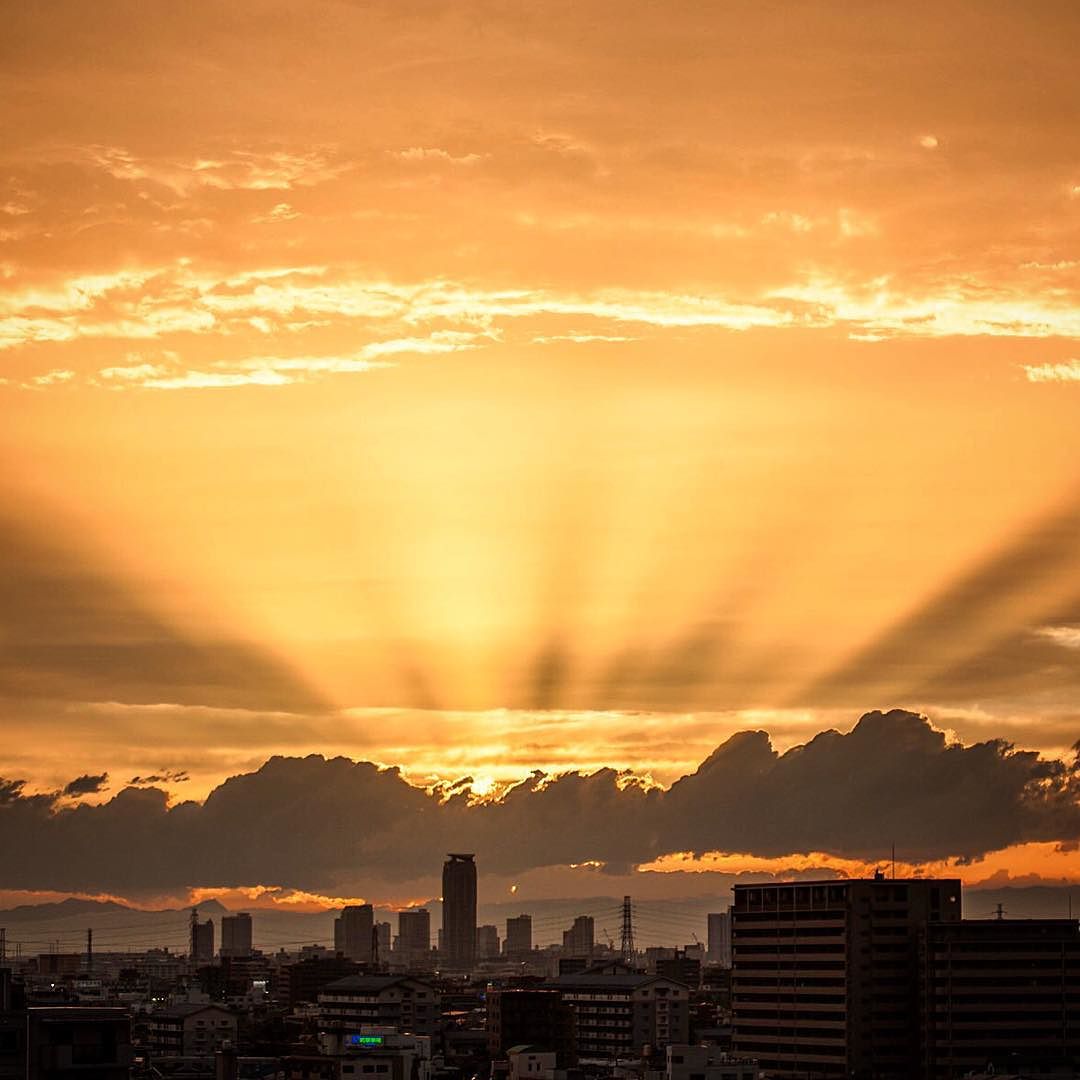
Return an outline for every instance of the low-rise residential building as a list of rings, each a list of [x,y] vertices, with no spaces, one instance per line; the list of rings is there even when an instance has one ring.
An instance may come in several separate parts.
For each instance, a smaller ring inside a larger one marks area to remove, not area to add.
[[[627,1056],[639,1056],[645,1046],[663,1048],[672,1043],[687,1043],[689,1030],[689,989],[685,984],[663,977],[639,974],[584,974],[558,976],[547,984],[558,989],[574,1012],[578,1052],[581,1059],[599,1059],[608,1061]]]
[[[221,1049],[225,1043],[235,1045],[237,1037],[237,1016],[219,1005],[192,1003],[175,1005],[151,1014],[148,1027],[148,1046],[152,1054],[159,1056],[209,1056]]]
[[[759,1080],[759,1068],[756,1060],[732,1055],[714,1046],[670,1045],[667,1047],[665,1080]]]
[[[342,1080],[430,1080],[432,1064],[431,1037],[400,1033],[389,1027],[362,1027],[354,1032],[336,1031],[320,1033],[320,1050],[324,1056],[338,1060],[338,1077]]]
[[[340,979],[325,986],[319,994],[319,1023],[322,1030],[355,1033],[366,1027],[391,1027],[403,1033],[434,1035],[438,1030],[440,1019],[440,995],[432,985],[406,976],[382,975],[357,975]]]

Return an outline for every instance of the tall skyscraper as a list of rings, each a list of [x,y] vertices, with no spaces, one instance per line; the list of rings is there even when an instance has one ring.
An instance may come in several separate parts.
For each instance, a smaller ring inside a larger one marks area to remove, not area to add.
[[[360,962],[371,962],[373,952],[374,914],[371,904],[346,906],[334,923],[334,933],[335,951],[341,953],[348,959]]]
[[[587,958],[591,957],[594,947],[594,919],[590,916],[577,916],[571,927],[563,933],[563,955],[567,957]]]
[[[250,913],[238,913],[234,915],[223,916],[221,922],[221,938],[220,955],[224,958],[249,958],[252,953],[253,932],[252,919]]]
[[[507,959],[523,959],[528,957],[532,950],[532,928],[531,915],[524,914],[506,919],[506,932],[505,941]]]
[[[450,970],[468,971],[475,964],[476,940],[477,873],[474,854],[451,853],[444,864],[442,882],[443,895],[444,963]]]

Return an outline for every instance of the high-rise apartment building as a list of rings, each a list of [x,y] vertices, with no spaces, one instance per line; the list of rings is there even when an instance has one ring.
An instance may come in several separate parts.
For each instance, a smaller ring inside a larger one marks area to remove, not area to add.
[[[341,953],[348,959],[364,963],[371,962],[373,954],[374,914],[371,904],[346,906],[334,923],[334,936],[335,952]]]
[[[1075,920],[982,919],[930,924],[922,942],[923,1039],[923,1076],[928,1080],[951,1080],[978,1073],[1068,1076],[1080,1075],[1080,926]]]
[[[594,919],[590,916],[577,916],[571,927],[563,933],[563,955],[567,957],[581,957],[588,958],[592,956],[595,940]]]
[[[247,958],[252,955],[253,939],[253,931],[252,918],[249,913],[239,913],[223,916],[221,922],[221,938],[220,955],[224,958]]]
[[[733,961],[732,996],[735,1053],[757,1059],[770,1078],[843,1077],[853,1080],[910,1080],[921,1075],[919,943],[929,924],[956,922],[960,920],[960,881],[952,879],[888,879],[881,874],[873,879],[813,881],[735,886],[731,918]]]
[[[522,914],[506,919],[505,949],[507,958],[513,960],[519,960],[527,958],[532,953],[532,922],[531,915]]]
[[[444,965],[451,970],[466,971],[474,967],[476,950],[477,873],[474,854],[451,853],[444,864],[442,877],[443,897]]]

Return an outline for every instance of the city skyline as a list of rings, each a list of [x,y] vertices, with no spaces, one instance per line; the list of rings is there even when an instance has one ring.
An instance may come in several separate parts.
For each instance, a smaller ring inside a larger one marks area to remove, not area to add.
[[[476,851],[488,897],[703,896],[753,875],[868,874],[895,854],[905,873],[957,875],[972,887],[1080,885],[1080,424],[1080,103],[1072,44],[1080,31],[1075,4],[944,1],[913,16],[890,5],[589,2],[241,0],[224,8],[11,4],[0,57],[0,723],[0,905],[73,895],[180,904],[218,895],[238,906],[430,900],[446,851]]]

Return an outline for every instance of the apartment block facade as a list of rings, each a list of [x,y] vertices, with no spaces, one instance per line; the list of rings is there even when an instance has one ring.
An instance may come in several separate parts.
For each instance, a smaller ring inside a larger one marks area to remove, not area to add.
[[[957,923],[961,916],[961,884],[955,879],[894,879],[879,875],[872,879],[772,883],[734,887],[732,914],[734,1053],[758,1059],[763,1072],[775,1078],[845,1077],[849,1080],[911,1080],[922,1072],[921,981],[919,975],[920,941],[930,923]]]

